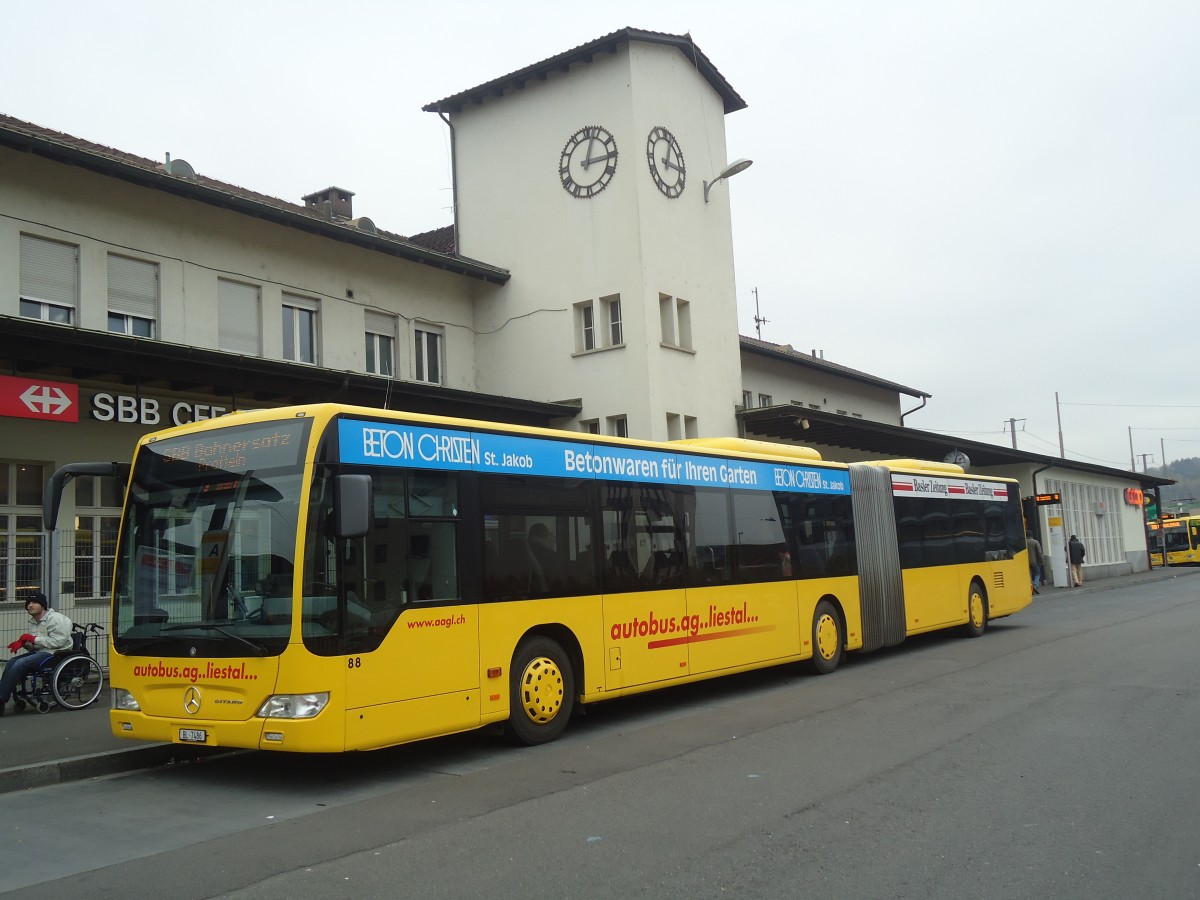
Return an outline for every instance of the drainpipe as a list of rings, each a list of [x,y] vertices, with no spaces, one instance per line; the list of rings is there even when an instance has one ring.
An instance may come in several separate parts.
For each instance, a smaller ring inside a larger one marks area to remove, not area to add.
[[[922,397],[920,405],[906,412],[902,413],[900,418],[901,426],[903,426],[905,418],[909,415],[923,409],[926,405],[928,397]]]
[[[456,136],[454,126],[446,114],[439,111],[438,115],[448,127],[450,133],[451,147],[452,193],[452,219],[453,241],[453,253],[457,256],[461,255],[458,236],[457,172],[456,155]]]

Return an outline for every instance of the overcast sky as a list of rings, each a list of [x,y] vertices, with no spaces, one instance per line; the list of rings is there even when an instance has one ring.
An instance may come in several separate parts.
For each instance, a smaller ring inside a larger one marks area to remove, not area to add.
[[[751,157],[755,166],[726,184],[732,202],[741,334],[755,335],[755,288],[764,323],[761,336],[933,395],[926,408],[906,419],[912,427],[1010,446],[1010,417],[1021,449],[1057,456],[1060,418],[1068,458],[1120,467],[1200,455],[1200,395],[1196,351],[1200,315],[1200,2],[1098,0],[683,2],[400,2],[215,0],[197,3],[67,1],[55,4],[7,4],[0,69],[0,112],[143,156],[184,158],[204,175],[296,202],[305,194],[334,184],[355,191],[355,211],[388,230],[411,235],[450,223],[450,159],[445,125],[421,106],[625,27],[691,35],[749,106],[727,117],[728,158]]]

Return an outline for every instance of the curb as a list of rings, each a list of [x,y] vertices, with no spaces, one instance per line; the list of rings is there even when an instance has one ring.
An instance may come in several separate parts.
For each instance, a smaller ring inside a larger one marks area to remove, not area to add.
[[[130,749],[121,749],[4,769],[0,769],[0,794],[64,783],[135,770],[192,762],[202,758],[234,752],[226,748],[185,747],[173,744],[154,744]]]
[[[1133,587],[1141,584],[1158,582],[1200,573],[1200,568],[1187,569],[1180,567],[1171,567],[1165,570],[1160,566],[1155,569],[1127,576],[1099,579],[1074,588],[1042,585],[1041,593],[1035,595],[1035,602],[1038,597],[1052,599]]]

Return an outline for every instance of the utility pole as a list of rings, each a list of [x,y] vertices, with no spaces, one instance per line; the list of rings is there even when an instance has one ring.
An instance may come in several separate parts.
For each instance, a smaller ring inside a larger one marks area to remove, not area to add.
[[[1143,464],[1143,473],[1147,473],[1147,459],[1153,457],[1153,454],[1145,453],[1138,455],[1142,458]]]
[[[1131,471],[1136,473],[1136,469],[1132,437],[1132,426],[1127,426],[1128,430],[1131,459]]]
[[[1010,418],[1008,422],[1011,435],[1011,441],[1013,449],[1017,449],[1017,442],[1015,429],[1015,425],[1018,421],[1023,423],[1027,420],[1023,419]]]
[[[1059,394],[1056,390],[1055,394],[1056,408],[1056,413],[1058,425],[1058,433],[1060,453],[1060,458],[1065,458],[1065,453],[1061,420],[1061,412],[1059,402]]]

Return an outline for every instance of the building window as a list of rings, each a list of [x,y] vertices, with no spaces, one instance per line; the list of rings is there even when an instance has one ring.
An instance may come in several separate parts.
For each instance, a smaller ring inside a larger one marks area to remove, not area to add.
[[[72,573],[75,599],[102,598],[110,587],[116,555],[117,532],[123,496],[120,483],[116,477],[79,476],[74,482],[76,508],[73,561]]]
[[[748,409],[752,407],[753,403],[753,392],[748,390],[743,390],[742,395],[742,404],[743,408]]]
[[[771,395],[761,393],[758,395],[759,407],[768,407],[772,405],[772,399]]]
[[[282,343],[284,359],[311,364],[317,364],[318,318],[319,305],[317,300],[286,294],[283,296],[282,313]]]
[[[0,601],[22,601],[38,591],[43,590],[45,547],[41,508],[45,471],[40,463],[16,462],[0,462]]]
[[[609,346],[618,346],[624,344],[621,308],[621,301],[619,295],[601,299],[605,309],[608,329]]]
[[[444,334],[430,326],[422,324],[415,327],[414,362],[414,378],[418,381],[435,384],[442,384],[444,375],[442,344]]]
[[[159,265],[154,263],[108,254],[108,331],[116,333],[153,339],[159,306]]]
[[[692,332],[690,318],[690,302],[676,298],[676,307],[678,330],[678,346],[685,349],[693,349]]]
[[[692,334],[690,318],[690,302],[663,294],[659,294],[660,312],[661,341],[663,345],[688,350],[692,349]]]
[[[261,356],[261,341],[260,290],[258,286],[218,278],[218,346],[220,350],[252,356]]]
[[[672,441],[683,439],[693,439],[698,437],[698,426],[696,417],[672,413],[666,413],[667,431],[667,439]]]
[[[592,419],[590,420],[585,420],[580,422],[580,427],[582,432],[590,434],[600,434],[600,423],[598,419]]]
[[[369,310],[365,314],[366,369],[368,373],[393,377],[395,372],[395,335],[396,317]]]
[[[623,438],[628,437],[628,430],[627,417],[623,415],[619,416],[606,417],[607,430],[609,435]]]
[[[600,298],[599,302],[592,300],[576,303],[573,308],[573,318],[575,353],[582,353],[624,345],[623,322],[620,295],[612,295]]]
[[[588,301],[574,305],[575,334],[575,352],[588,352],[596,349],[596,342],[594,316],[594,307],[592,301]]]
[[[671,441],[678,440],[682,437],[682,418],[678,413],[666,413],[667,433],[667,439]]]
[[[20,316],[63,324],[74,324],[79,292],[78,246],[22,234],[20,238]]]

